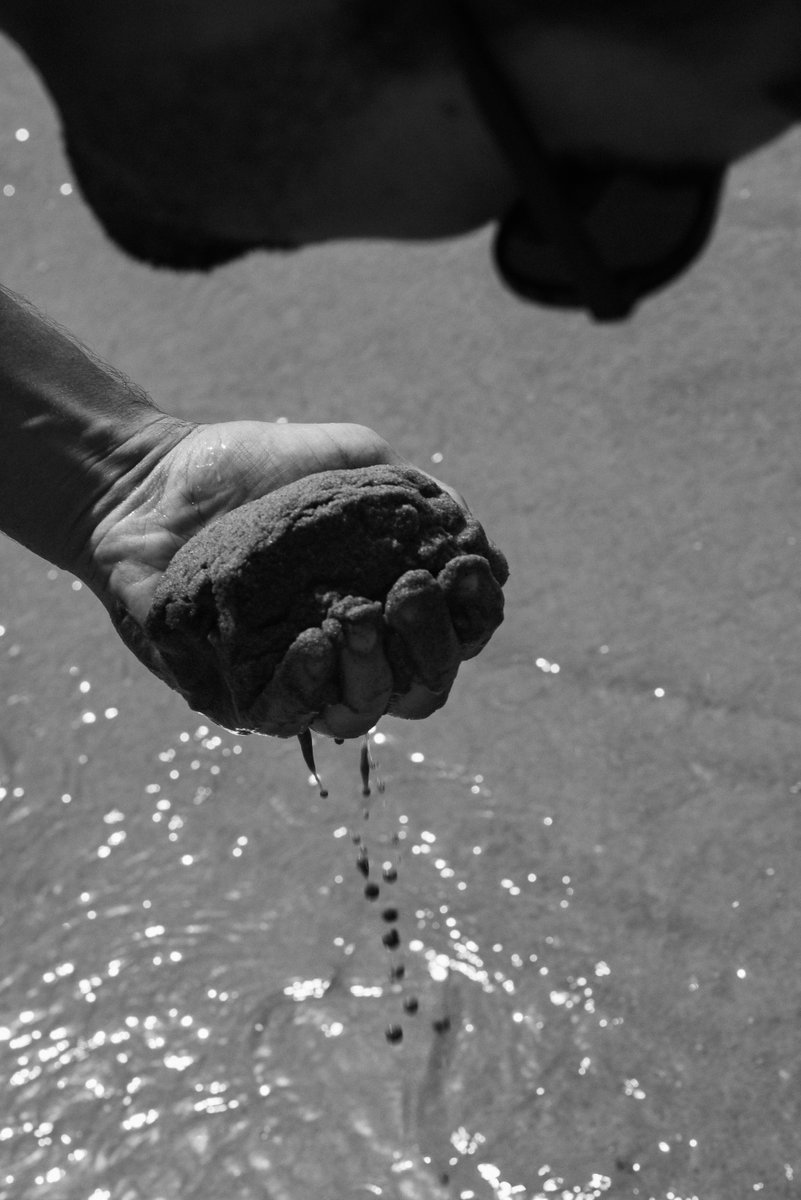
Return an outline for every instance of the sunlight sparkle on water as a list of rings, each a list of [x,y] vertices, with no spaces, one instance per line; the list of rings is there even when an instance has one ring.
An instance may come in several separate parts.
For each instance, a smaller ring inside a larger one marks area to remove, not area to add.
[[[318,978],[307,980],[297,980],[283,989],[284,994],[297,1002],[301,1002],[309,998],[322,998],[328,988],[328,981]]]
[[[544,673],[557,674],[560,672],[560,665],[543,657],[540,657],[535,660],[535,666]]]

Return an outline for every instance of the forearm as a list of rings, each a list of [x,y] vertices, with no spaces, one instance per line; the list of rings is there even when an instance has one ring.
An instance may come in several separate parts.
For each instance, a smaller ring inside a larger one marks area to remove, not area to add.
[[[118,502],[121,489],[135,487],[167,449],[181,439],[188,426],[162,413],[145,394],[98,360],[21,299],[0,288],[0,529],[43,557],[84,577],[91,570],[86,556],[90,534],[107,510]]]

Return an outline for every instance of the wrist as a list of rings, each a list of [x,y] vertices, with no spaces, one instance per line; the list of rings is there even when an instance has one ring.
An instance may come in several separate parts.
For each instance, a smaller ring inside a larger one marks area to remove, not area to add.
[[[151,467],[179,441],[189,426],[160,412],[147,395],[19,297],[0,288],[0,529],[35,553],[93,584],[92,542],[95,530],[109,511],[121,504],[121,496],[146,476]]]
[[[127,563],[137,555],[137,544],[148,539],[150,524],[158,526],[166,475],[164,463],[175,447],[197,428],[193,423],[163,413],[153,407],[127,435],[113,447],[98,466],[98,484],[93,502],[85,511],[76,530],[75,553],[69,569],[87,584],[107,606],[114,601],[109,596],[111,580],[127,570]]]

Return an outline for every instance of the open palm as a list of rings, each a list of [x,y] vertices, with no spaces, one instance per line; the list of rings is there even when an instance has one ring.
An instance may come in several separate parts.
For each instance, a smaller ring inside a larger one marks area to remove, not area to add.
[[[164,679],[170,676],[143,628],[161,577],[176,551],[202,527],[215,518],[298,479],[320,471],[402,462],[388,444],[368,428],[349,424],[270,424],[251,420],[187,427],[186,435],[170,447],[141,484],[104,521],[92,546],[92,586],[108,609],[119,635],[141,660]],[[391,698],[393,715],[423,718],[444,703],[459,667],[458,654],[441,669],[436,692],[418,682],[399,696],[380,639],[373,638],[342,650],[339,668],[346,703],[334,706],[313,727],[335,737],[354,737],[366,731],[385,713]],[[170,680],[182,692],[181,679]]]
[[[346,468],[401,461],[388,444],[367,427],[349,424],[276,424],[254,421],[237,421],[189,427],[188,434],[168,451],[143,484],[124,503],[123,508],[104,522],[104,529],[93,550],[94,567],[101,584],[95,589],[108,608],[122,608],[140,624],[146,618],[160,577],[177,550],[202,527],[214,518],[309,474],[325,470]]]

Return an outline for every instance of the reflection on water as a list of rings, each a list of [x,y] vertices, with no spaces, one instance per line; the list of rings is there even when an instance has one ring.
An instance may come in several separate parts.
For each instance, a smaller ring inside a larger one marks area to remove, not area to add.
[[[566,977],[551,958],[556,939],[521,923],[513,910],[554,906],[573,894],[568,876],[544,891],[529,850],[498,880],[482,868],[493,847],[494,796],[482,775],[432,762],[393,734],[375,738],[387,789],[362,797],[354,746],[324,748],[334,807],[311,803],[297,754],[272,745],[284,777],[269,799],[269,817],[222,817],[218,806],[237,803],[231,791],[252,784],[245,765],[251,745],[201,724],[166,735],[141,769],[130,805],[79,788],[78,778],[96,756],[114,757],[101,725],[94,742],[84,734],[94,684],[70,663],[65,674],[75,680],[72,761],[60,764],[74,782],[58,799],[30,795],[26,816],[45,818],[48,838],[65,848],[71,869],[37,897],[25,886],[42,853],[42,839],[17,845],[17,907],[5,912],[3,1084],[12,1101],[2,1128],[4,1196],[33,1195],[45,1185],[66,1196],[415,1196],[529,1196],[557,1180],[528,1135],[547,1102],[556,1028],[565,1066],[586,1077],[592,1028],[616,1025],[600,1002],[607,964],[587,962],[585,973]],[[435,795],[466,810],[458,843],[430,804]],[[599,1197],[611,1180],[595,1171],[576,1195]],[[126,719],[122,699],[102,711],[107,722]],[[28,794],[23,783],[2,799],[20,802]]]
[[[322,799],[294,744],[243,738],[211,728],[127,666],[122,648],[92,632],[93,666],[80,650],[90,622],[67,578],[51,571],[47,621],[87,621],[51,675],[38,674],[36,630],[9,614],[2,636],[8,714],[27,707],[28,724],[7,720],[3,738],[3,859],[0,1072],[5,1104],[0,1125],[0,1196],[108,1199],[386,1197],[460,1200],[699,1196],[704,1147],[705,1057],[722,1052],[735,987],[748,985],[755,965],[709,960],[709,939],[684,927],[680,954],[651,889],[611,877],[603,841],[583,860],[567,852],[548,794],[552,779],[516,798],[495,761],[463,765],[436,758],[437,732],[392,721],[372,739],[373,787],[365,798],[357,744],[317,743],[317,763],[331,795]],[[665,957],[651,959],[649,982],[635,982],[649,938]],[[616,930],[597,923],[609,889]],[[567,673],[548,670],[549,682],[570,689]],[[786,1186],[792,1188],[793,1164],[780,1160]]]

